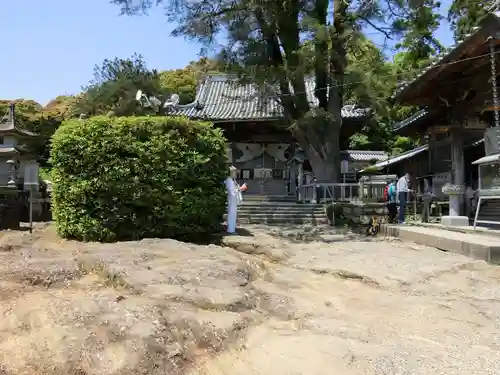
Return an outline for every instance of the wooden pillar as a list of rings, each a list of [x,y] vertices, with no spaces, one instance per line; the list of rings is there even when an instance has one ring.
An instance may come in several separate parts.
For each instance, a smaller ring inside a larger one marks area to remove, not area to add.
[[[464,150],[464,146],[462,129],[453,129],[451,136],[451,152],[453,180],[453,185],[464,186],[465,184],[465,173]],[[462,193],[455,195],[450,195],[450,216],[461,216],[463,197]]]
[[[464,198],[465,188],[464,184],[465,182],[464,148],[463,129],[459,128],[454,128],[451,132],[451,149],[452,183],[444,193],[449,195],[449,216],[444,216],[440,219],[442,224],[448,226],[469,226],[469,217],[461,215],[462,207],[462,203]]]
[[[432,132],[429,134],[428,145],[428,170],[429,172],[433,172],[433,157],[434,149],[436,145],[436,133]]]
[[[232,143],[228,143],[226,147],[226,156],[228,160],[228,162],[231,166],[233,164],[232,147]]]

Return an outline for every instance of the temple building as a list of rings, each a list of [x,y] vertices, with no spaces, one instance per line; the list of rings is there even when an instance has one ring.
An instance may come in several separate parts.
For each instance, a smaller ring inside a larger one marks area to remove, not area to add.
[[[448,215],[443,216],[441,222],[446,225],[468,226],[474,219],[489,224],[500,222],[500,114],[500,102],[498,88],[498,82],[500,70],[500,15],[497,2],[472,33],[444,52],[413,81],[402,83],[394,97],[401,104],[420,107],[419,111],[405,120],[395,125],[394,130],[400,134],[418,137],[422,143],[419,148],[377,164],[381,167],[402,173],[406,171],[413,172],[418,191],[418,178],[427,178],[431,180],[437,198],[446,200]],[[467,211],[466,192],[468,186],[476,189],[480,199],[488,200],[488,210],[483,210],[483,217],[481,220],[481,210],[484,206],[480,204],[476,216]]]
[[[173,115],[183,115],[193,119],[210,121],[222,129],[229,142],[227,153],[229,161],[239,169],[241,182],[247,182],[249,187],[248,194],[277,196],[294,194],[296,179],[290,160],[297,156],[298,146],[290,131],[286,127],[284,119],[283,109],[278,102],[268,98],[264,98],[252,84],[243,85],[237,82],[236,78],[228,75],[208,75],[199,83],[195,102],[170,112]],[[349,181],[355,180],[355,171],[361,168],[387,158],[387,153],[379,151],[346,151],[349,137],[353,134],[360,131],[370,115],[370,110],[352,105],[347,105],[342,108],[343,123],[340,138],[341,157],[348,162],[349,170],[342,178]],[[318,102],[314,94],[314,81],[306,81],[307,95],[312,106]],[[306,178],[311,169],[306,156],[299,156]]]

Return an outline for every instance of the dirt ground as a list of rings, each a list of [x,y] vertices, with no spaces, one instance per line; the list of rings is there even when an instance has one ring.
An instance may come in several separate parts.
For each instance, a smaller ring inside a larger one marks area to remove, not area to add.
[[[59,240],[50,226],[36,229],[32,237],[26,232],[5,232],[0,239],[0,375],[126,375],[130,374],[215,375],[332,375],[411,375],[416,374],[483,375],[500,373],[500,268],[461,256],[391,239],[369,239],[351,234],[334,234],[331,229],[267,229],[263,227],[249,227],[240,236],[223,237],[224,246],[203,246],[169,240],[147,240],[114,244],[79,243]]]

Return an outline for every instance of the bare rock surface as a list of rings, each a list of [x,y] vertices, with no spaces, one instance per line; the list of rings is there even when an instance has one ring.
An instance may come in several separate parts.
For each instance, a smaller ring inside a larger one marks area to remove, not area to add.
[[[284,228],[248,227],[239,235],[220,238],[222,245],[200,245],[157,239],[112,244],[82,243],[59,240],[50,226],[37,228],[32,236],[25,232],[3,232],[0,241],[0,375],[122,375],[134,374],[233,375],[320,375],[325,374],[362,375],[467,375],[500,374],[500,268],[462,256],[392,239],[371,238],[320,227]]]

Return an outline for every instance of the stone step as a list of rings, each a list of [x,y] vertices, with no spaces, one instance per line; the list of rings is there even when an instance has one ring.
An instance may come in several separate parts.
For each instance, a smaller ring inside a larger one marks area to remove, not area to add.
[[[283,213],[300,214],[305,213],[303,214],[323,213],[326,211],[322,208],[318,209],[313,209],[309,208],[305,209],[293,208],[268,208],[258,207],[254,208],[246,207],[240,207],[237,212],[260,213],[277,213],[281,212]]]
[[[253,201],[262,202],[294,202],[296,201],[296,197],[292,195],[284,195],[272,194],[260,195],[244,194],[243,197],[243,202]]]
[[[267,209],[257,208],[253,209],[247,208],[239,208],[238,211],[239,214],[275,214],[298,215],[325,215],[325,209],[305,209],[307,210],[301,209],[285,209],[287,210],[279,209],[271,209],[273,208]]]
[[[238,222],[242,224],[264,224],[273,225],[294,224],[299,225],[310,224],[317,225],[328,224],[328,220],[324,219],[314,218],[303,218],[299,217],[281,218],[270,218],[244,217],[238,219]]]
[[[447,227],[437,226],[434,228],[418,226],[400,225],[381,225],[381,234],[396,237],[419,244],[465,255],[475,259],[479,259],[498,264],[500,261],[500,242],[497,238],[476,232],[472,229],[468,229],[466,233],[459,232],[445,229]]]
[[[266,213],[256,213],[242,212],[238,212],[238,216],[241,217],[248,217],[246,216],[255,217],[260,217],[283,218],[292,218],[296,217],[307,218],[319,218],[326,217],[324,213],[315,214],[309,213],[282,212]]]
[[[296,201],[262,201],[244,200],[240,206],[240,207],[251,206],[261,206],[265,207],[265,206],[288,207],[324,207],[324,205],[322,204],[303,203],[303,204],[295,202]]]

